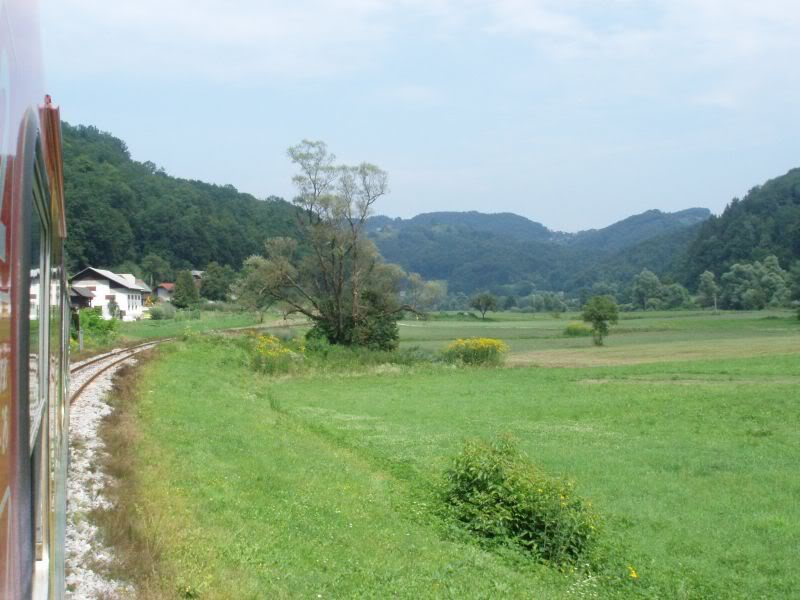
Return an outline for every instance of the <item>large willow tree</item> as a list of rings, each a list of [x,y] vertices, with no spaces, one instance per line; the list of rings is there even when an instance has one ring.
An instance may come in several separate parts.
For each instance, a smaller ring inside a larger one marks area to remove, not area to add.
[[[314,323],[312,334],[322,336],[333,344],[360,345],[386,349],[396,346],[398,335],[396,321],[401,312],[411,308],[400,304],[397,291],[404,275],[398,266],[384,263],[364,231],[366,222],[376,201],[388,192],[388,174],[377,166],[365,163],[355,166],[339,166],[323,141],[305,141],[288,149],[288,155],[299,171],[292,179],[299,193],[293,201],[297,208],[297,238],[276,237],[267,241],[264,255],[247,259],[237,293],[244,302],[258,308],[277,302],[289,307],[291,312],[303,314]]]

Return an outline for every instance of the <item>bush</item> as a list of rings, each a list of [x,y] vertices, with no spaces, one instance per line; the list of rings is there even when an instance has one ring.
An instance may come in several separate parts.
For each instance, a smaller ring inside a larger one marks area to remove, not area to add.
[[[582,323],[576,323],[569,323],[564,331],[564,335],[570,337],[576,337],[591,336],[593,333],[592,328]]]
[[[589,503],[576,496],[571,483],[548,476],[530,462],[510,438],[502,437],[489,442],[469,441],[445,473],[442,498],[450,513],[471,532],[487,542],[521,547],[535,555],[538,560],[556,565],[574,564],[587,554],[597,537],[601,526],[598,515],[592,511]]]
[[[257,335],[251,337],[250,355],[251,359],[251,366],[255,369],[262,372],[272,374],[289,372],[295,364],[302,362],[305,351],[305,347],[303,343],[292,344],[288,342],[284,343],[277,337],[273,335]]]
[[[80,326],[83,331],[85,341],[101,345],[111,343],[117,336],[118,325],[119,321],[115,319],[104,320],[102,316],[102,309],[98,307],[94,308],[87,308],[80,310]]]
[[[489,338],[468,338],[466,339],[459,339],[450,344],[443,352],[444,358],[449,362],[459,362],[470,365],[481,365],[494,366],[502,363],[508,350],[507,344],[500,340]]]
[[[175,307],[168,303],[161,303],[163,304],[156,305],[150,308],[149,312],[151,320],[167,320],[174,319],[177,311],[176,311]]]

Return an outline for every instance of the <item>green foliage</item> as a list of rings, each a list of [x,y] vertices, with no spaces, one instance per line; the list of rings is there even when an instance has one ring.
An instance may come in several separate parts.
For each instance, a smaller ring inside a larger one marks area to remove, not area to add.
[[[144,280],[154,288],[159,284],[165,282],[172,281],[174,276],[174,272],[169,262],[157,254],[153,253],[149,253],[141,260],[141,268]]]
[[[185,308],[199,303],[199,295],[192,276],[189,271],[180,271],[176,279],[173,296],[171,301],[174,306],[178,308]]]
[[[754,188],[742,199],[734,199],[719,217],[712,217],[702,225],[697,237],[688,248],[683,273],[685,282],[694,284],[703,271],[710,271],[720,276],[735,264],[763,261],[772,254],[786,267],[800,258],[800,168],[796,168],[783,175]],[[759,298],[751,297],[748,301],[758,303]],[[740,297],[736,303],[744,301]]]
[[[566,327],[564,331],[564,335],[570,337],[576,337],[593,336],[593,329],[585,324],[575,322],[577,323],[569,323]]]
[[[492,293],[484,292],[474,296],[470,300],[470,306],[480,312],[483,319],[487,311],[497,311],[497,299]]]
[[[521,546],[541,561],[556,565],[576,564],[585,556],[597,539],[600,527],[600,519],[587,502],[575,494],[574,485],[566,481],[549,476],[531,462],[510,438],[502,437],[487,441],[469,441],[444,474],[443,499],[455,518],[474,534],[494,544]]]
[[[716,310],[718,300],[719,288],[714,273],[708,271],[704,271],[699,278],[698,293],[701,306],[708,307],[713,306]]]
[[[720,301],[723,308],[739,310],[759,310],[768,306],[784,306],[788,304],[790,293],[790,275],[779,266],[776,256],[769,256],[762,262],[757,261],[750,263],[737,263],[731,266],[730,270],[722,275]]]
[[[609,334],[609,324],[616,324],[618,321],[618,307],[616,302],[611,296],[594,296],[583,307],[582,317],[584,321],[590,323],[592,328],[594,344],[599,346],[603,345],[603,338]]]
[[[636,303],[643,309],[654,308],[653,303],[653,299],[659,299],[661,292],[661,283],[657,275],[646,269],[645,269],[634,278],[632,289],[632,295]]]
[[[103,345],[108,344],[114,341],[118,335],[119,321],[113,318],[105,321],[102,316],[102,309],[98,307],[94,308],[85,308],[80,310],[80,326],[83,332],[85,341],[94,345]]]
[[[509,349],[507,344],[501,340],[489,338],[468,338],[456,340],[447,346],[443,352],[443,356],[447,362],[478,366],[497,366],[502,364]]]
[[[235,271],[228,265],[222,266],[213,260],[207,265],[204,273],[200,290],[200,295],[204,298],[215,301],[223,301],[227,298],[228,292],[235,279],[236,275]]]
[[[689,308],[692,306],[692,300],[687,289],[679,283],[672,283],[667,285],[662,286],[660,293],[660,297],[662,308],[667,310]]]
[[[153,320],[165,320],[174,319],[177,311],[176,308],[169,303],[165,302],[152,306],[149,310],[150,318]]]
[[[330,320],[317,320],[309,332],[310,337],[322,337],[332,343],[343,344],[347,346],[361,346],[374,350],[392,350],[397,348],[399,342],[398,315],[385,313],[380,307],[381,297],[368,294],[364,298],[365,313],[356,325],[350,315],[345,316],[341,334],[337,333],[337,328],[333,326]]]

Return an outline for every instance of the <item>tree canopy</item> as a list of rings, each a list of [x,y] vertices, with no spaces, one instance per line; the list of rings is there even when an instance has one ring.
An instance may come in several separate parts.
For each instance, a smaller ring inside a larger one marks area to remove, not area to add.
[[[603,340],[609,333],[609,324],[616,324],[618,321],[618,307],[616,301],[611,296],[594,296],[584,305],[582,315],[583,320],[591,324],[594,344],[599,346],[603,345]]]
[[[295,237],[273,237],[266,242],[264,256],[248,259],[244,280],[237,285],[249,302],[261,305],[279,301],[293,312],[303,314],[314,323],[310,336],[324,337],[333,344],[358,345],[387,349],[396,346],[398,337],[396,321],[404,309],[412,308],[400,304],[398,296],[404,273],[399,267],[383,262],[374,245],[364,234],[364,226],[375,202],[388,192],[388,174],[377,166],[367,163],[355,166],[337,165],[334,156],[323,142],[305,140],[288,149],[288,155],[299,171],[292,179],[299,193],[293,201],[297,208]]]

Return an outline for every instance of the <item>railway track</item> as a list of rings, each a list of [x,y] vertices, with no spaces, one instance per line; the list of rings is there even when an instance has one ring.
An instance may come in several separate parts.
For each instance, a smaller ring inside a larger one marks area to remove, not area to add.
[[[173,338],[153,341],[111,351],[77,363],[70,368],[70,403],[72,404],[97,378],[110,369],[137,354],[154,347]]]

